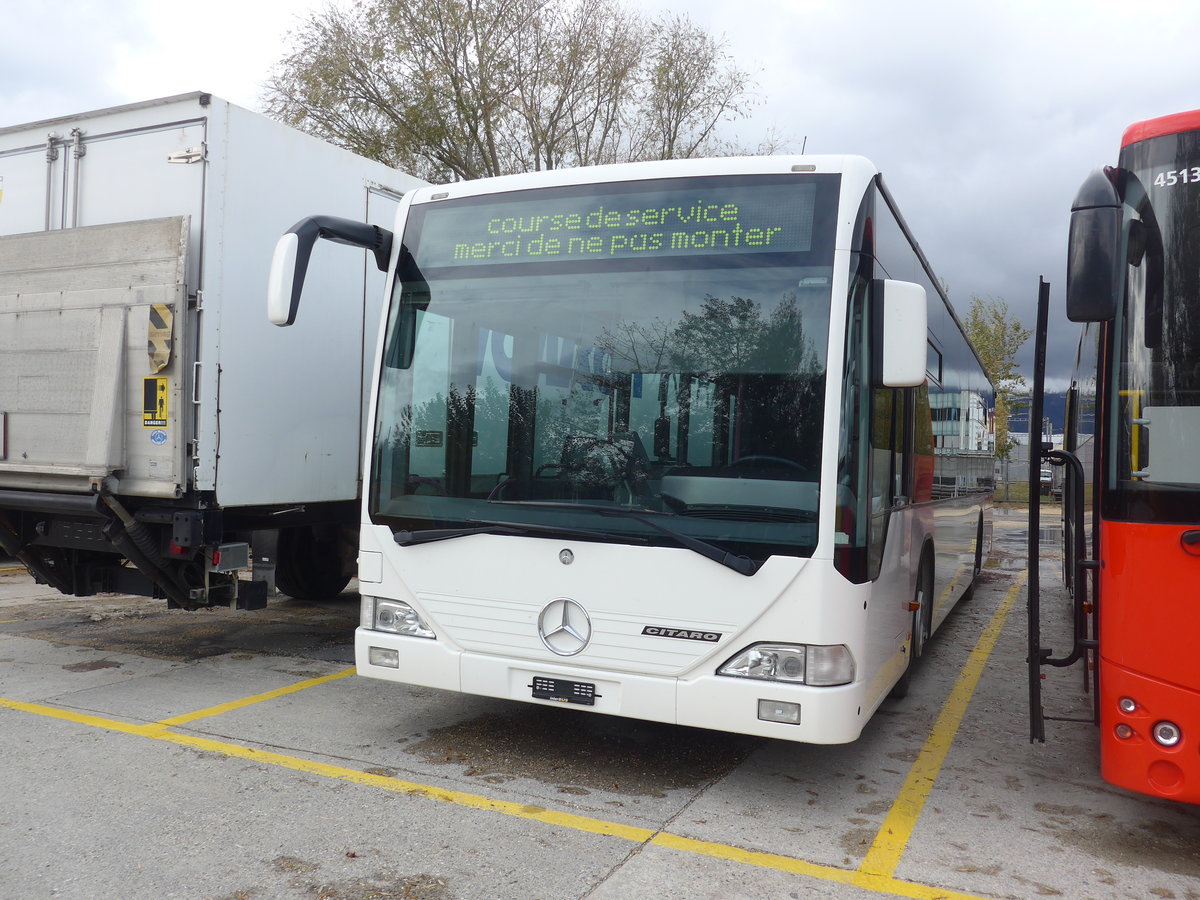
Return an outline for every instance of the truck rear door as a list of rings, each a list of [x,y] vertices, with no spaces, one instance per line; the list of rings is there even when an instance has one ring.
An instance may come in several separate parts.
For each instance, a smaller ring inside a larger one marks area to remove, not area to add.
[[[78,492],[93,490],[98,479],[115,478],[114,492],[153,497],[176,497],[187,488],[185,457],[191,424],[191,398],[187,386],[187,272],[190,220],[186,215],[165,218],[0,237],[0,435],[0,487]]]

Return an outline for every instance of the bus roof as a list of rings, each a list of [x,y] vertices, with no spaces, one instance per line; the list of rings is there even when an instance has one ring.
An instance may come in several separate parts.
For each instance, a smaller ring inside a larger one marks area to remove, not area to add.
[[[1122,148],[1143,140],[1192,130],[1200,128],[1200,110],[1194,110],[1160,117],[1136,123],[1128,127],[1124,133],[1121,144]]]

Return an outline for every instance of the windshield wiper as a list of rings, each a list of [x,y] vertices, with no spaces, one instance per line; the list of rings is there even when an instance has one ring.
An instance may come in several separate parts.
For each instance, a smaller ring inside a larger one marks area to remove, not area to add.
[[[397,545],[406,546],[451,539],[478,534],[495,534],[524,536],[537,535],[571,537],[589,539],[608,536],[604,532],[530,523],[514,523],[471,519],[464,527],[420,530],[416,531],[402,530],[394,533],[394,540]]]
[[[630,519],[639,522],[672,538],[680,545],[743,575],[752,576],[757,570],[757,564],[747,557],[735,555],[715,544],[683,533],[649,517],[669,515],[655,510],[642,508],[613,507],[600,505],[530,501],[500,501],[494,500],[489,502],[502,505],[512,505],[589,511],[606,516]]]

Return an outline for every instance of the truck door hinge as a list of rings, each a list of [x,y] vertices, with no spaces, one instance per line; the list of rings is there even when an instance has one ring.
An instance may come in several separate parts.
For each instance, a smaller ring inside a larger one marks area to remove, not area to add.
[[[201,143],[200,145],[186,148],[168,155],[167,159],[168,163],[175,164],[191,164],[207,160],[207,147],[206,143]]]

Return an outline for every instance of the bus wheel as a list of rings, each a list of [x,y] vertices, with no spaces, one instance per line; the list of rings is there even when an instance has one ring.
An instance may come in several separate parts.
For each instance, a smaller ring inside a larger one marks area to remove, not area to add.
[[[309,602],[332,599],[340,594],[350,581],[351,575],[344,572],[341,549],[339,541],[340,529],[335,526],[303,526],[280,529],[279,534],[276,569],[276,585],[281,592],[296,599]]]
[[[933,581],[933,569],[928,548],[923,555],[921,566],[918,575],[915,596],[915,602],[918,608],[913,612],[913,632],[911,656],[914,660],[924,655],[932,631]]]
[[[975,555],[971,578],[970,582],[961,599],[962,603],[973,598],[975,589],[976,582],[982,570],[983,562],[983,540],[984,536],[983,527],[983,516],[981,512],[978,522]]]
[[[923,556],[921,567],[918,575],[914,601],[918,607],[913,613],[908,665],[905,671],[889,693],[889,698],[898,699],[906,697],[910,689],[915,660],[922,655],[930,636],[932,613],[932,568],[928,551]]]
[[[973,572],[973,578],[978,577],[982,570],[983,562],[984,530],[983,514],[981,513],[978,520],[975,562]]]

